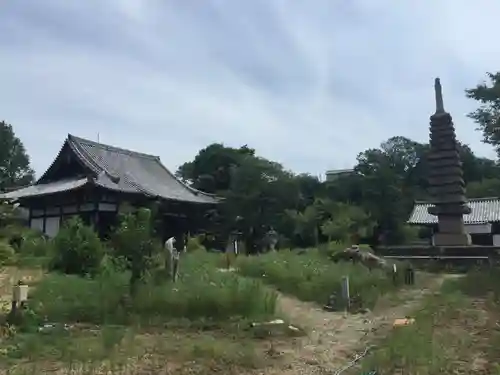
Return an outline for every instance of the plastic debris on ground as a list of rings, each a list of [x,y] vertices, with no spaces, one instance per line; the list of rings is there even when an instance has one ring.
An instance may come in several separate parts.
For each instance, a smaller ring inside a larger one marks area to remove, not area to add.
[[[406,326],[411,325],[415,323],[415,319],[411,318],[400,318],[394,320],[393,327]]]

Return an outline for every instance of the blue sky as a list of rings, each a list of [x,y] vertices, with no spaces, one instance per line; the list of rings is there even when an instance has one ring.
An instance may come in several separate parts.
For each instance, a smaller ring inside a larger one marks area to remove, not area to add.
[[[359,151],[376,146],[391,136],[400,135],[420,141],[427,141],[429,117],[434,108],[433,87],[434,77],[441,76],[446,109],[453,115],[459,139],[469,144],[478,155],[493,157],[492,147],[481,144],[481,135],[465,115],[477,105],[464,97],[464,90],[483,80],[486,72],[500,70],[500,55],[494,30],[500,10],[500,2],[491,0],[427,0],[411,1],[389,0],[166,0],[6,0],[0,10],[0,118],[12,124],[27,148],[37,174],[41,174],[54,158],[68,133],[96,140],[99,132],[101,142],[159,155],[166,166],[174,170],[183,162],[192,159],[199,149],[213,142],[236,146],[247,144],[263,156],[280,162],[296,172],[322,173],[327,169],[352,167]]]

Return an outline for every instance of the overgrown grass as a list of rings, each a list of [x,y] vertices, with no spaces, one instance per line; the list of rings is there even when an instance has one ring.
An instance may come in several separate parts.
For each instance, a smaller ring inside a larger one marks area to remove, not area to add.
[[[152,278],[141,285],[135,298],[128,298],[129,277],[126,272],[111,272],[92,279],[60,274],[49,274],[38,284],[31,297],[30,306],[37,317],[56,322],[83,322],[97,324],[127,324],[131,323],[150,324],[163,324],[175,319],[225,321],[236,317],[240,318],[259,319],[273,316],[276,305],[276,294],[264,288],[258,280],[243,279],[232,273],[221,272],[213,265],[217,260],[216,255],[201,253],[187,254],[181,261],[179,281],[174,284],[170,281],[155,282]]]
[[[313,301],[323,304],[327,303],[329,296],[333,293],[340,293],[342,276],[349,276],[351,295],[360,295],[363,307],[373,307],[379,297],[398,288],[402,284],[400,279],[396,286],[386,272],[382,270],[374,270],[370,271],[362,265],[343,262],[337,263],[332,262],[316,250],[309,250],[301,254],[291,251],[281,251],[258,256],[238,258],[237,264],[240,273],[249,277],[261,279],[274,286],[281,291],[295,296],[304,301]]]
[[[134,299],[129,296],[129,275],[125,272],[109,271],[92,278],[52,273],[47,274],[31,288],[28,307],[21,325],[13,331],[0,333],[0,362],[7,364],[9,368],[19,367],[19,374],[39,373],[49,364],[63,368],[79,368],[78,373],[98,373],[99,368],[113,369],[130,373],[141,373],[165,367],[167,363],[175,366],[196,360],[188,365],[192,368],[200,365],[200,371],[237,367],[254,368],[266,362],[264,348],[248,329],[250,321],[267,320],[274,316],[277,294],[264,287],[261,281],[243,278],[232,272],[220,272],[217,266],[222,256],[203,252],[194,252],[181,257],[179,280],[175,283],[152,275],[144,281]]]
[[[421,309],[414,314],[415,324],[394,329],[389,336],[381,340],[374,351],[363,363],[364,370],[377,370],[381,374],[403,373],[424,375],[485,373],[492,374],[500,374],[500,327],[498,323],[500,316],[500,270],[483,270],[481,271],[472,271],[462,278],[445,281],[440,292],[427,298]]]
[[[227,332],[195,332],[188,330],[171,330],[162,332],[144,333],[130,327],[106,325],[99,329],[87,330],[77,328],[68,330],[56,329],[42,333],[16,333],[0,350],[1,364],[8,366],[11,374],[35,374],[44,373],[51,368],[61,369],[59,373],[84,374],[101,374],[111,370],[113,374],[163,373],[166,369],[179,371],[184,368],[193,374],[219,370],[225,373],[240,373],[242,368],[256,368],[264,366],[269,363],[270,358],[266,358],[263,348],[259,347],[258,342],[241,335],[232,335]]]

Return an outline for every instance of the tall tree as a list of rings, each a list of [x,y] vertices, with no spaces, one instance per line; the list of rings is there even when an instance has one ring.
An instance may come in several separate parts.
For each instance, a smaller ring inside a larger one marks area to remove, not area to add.
[[[500,156],[500,72],[494,73],[486,73],[489,82],[485,81],[479,84],[474,88],[465,90],[467,97],[475,100],[480,103],[479,108],[467,115],[475,121],[478,126],[478,130],[482,131],[483,135],[483,142],[493,145],[498,155]]]
[[[255,150],[247,147],[246,145],[239,148],[235,148],[227,147],[222,144],[214,143],[199,151],[193,161],[187,162],[180,166],[176,173],[177,176],[186,182],[190,183],[193,187],[210,193],[214,193],[229,190],[231,183],[231,172],[232,168],[239,166],[246,156],[255,156]]]
[[[34,179],[34,172],[30,165],[30,160],[25,148],[20,139],[16,136],[12,126],[3,121],[0,124],[0,191],[9,188],[31,184]]]

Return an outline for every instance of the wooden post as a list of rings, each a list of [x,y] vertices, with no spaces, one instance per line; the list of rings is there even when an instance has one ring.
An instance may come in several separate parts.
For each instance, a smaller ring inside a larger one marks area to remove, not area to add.
[[[398,283],[397,267],[395,263],[393,263],[392,270],[392,277],[393,285],[395,285],[395,287]]]
[[[346,310],[349,311],[350,309],[350,296],[349,277],[347,276],[343,276],[342,278],[341,285],[342,293],[342,297]]]
[[[174,284],[177,280],[178,276],[179,262],[180,254],[178,251],[174,250],[174,253],[172,257],[172,280]]]

